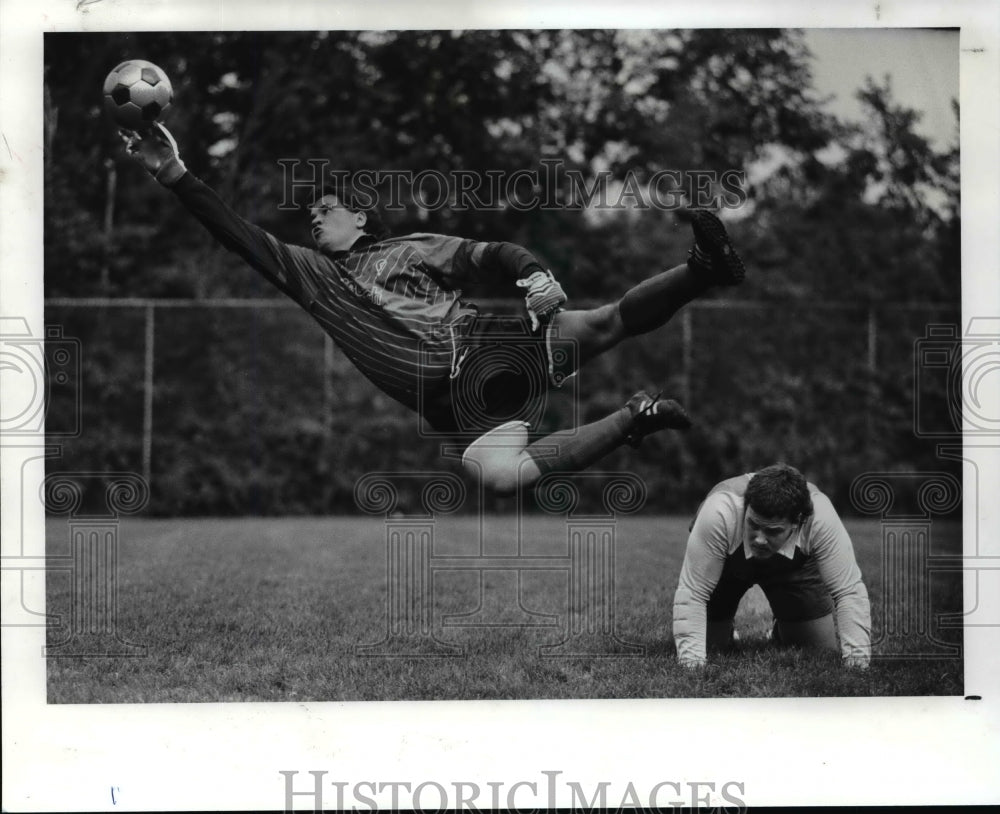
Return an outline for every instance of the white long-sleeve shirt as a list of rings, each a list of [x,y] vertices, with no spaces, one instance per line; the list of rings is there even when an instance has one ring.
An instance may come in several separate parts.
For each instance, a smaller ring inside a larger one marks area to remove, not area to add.
[[[673,630],[679,661],[689,664],[703,663],[706,658],[707,604],[720,578],[727,558],[742,547],[747,559],[752,555],[744,537],[744,491],[752,475],[746,475],[722,482],[711,491],[699,511],[690,533],[673,605]],[[868,596],[854,553],[850,538],[830,500],[813,485],[809,484],[814,512],[775,555],[792,559],[796,548],[814,558],[821,578],[833,598],[842,657],[856,663],[867,664],[870,654],[870,608]]]

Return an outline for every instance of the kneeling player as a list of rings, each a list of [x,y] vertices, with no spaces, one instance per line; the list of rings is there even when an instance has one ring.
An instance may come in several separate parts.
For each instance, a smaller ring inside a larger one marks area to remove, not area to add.
[[[849,537],[829,499],[790,465],[779,464],[721,482],[708,493],[692,525],[673,605],[673,631],[680,663],[693,667],[706,663],[706,650],[725,650],[734,643],[734,617],[741,598],[754,584],[760,585],[775,617],[771,640],[778,645],[838,649],[847,665],[866,668],[870,658],[870,609],[868,597]]]

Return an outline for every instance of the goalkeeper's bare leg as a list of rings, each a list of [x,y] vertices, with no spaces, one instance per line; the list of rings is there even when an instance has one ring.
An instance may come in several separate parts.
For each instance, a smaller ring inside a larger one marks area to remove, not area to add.
[[[578,366],[614,347],[627,338],[647,333],[666,324],[681,307],[697,298],[716,285],[732,286],[742,282],[745,272],[742,261],[730,242],[724,226],[713,214],[704,210],[695,210],[690,215],[695,242],[686,264],[666,270],[634,286],[619,301],[592,309],[561,311],[554,316],[552,323],[559,338],[575,344]],[[560,371],[565,375],[573,371]]]
[[[506,494],[531,485],[548,471],[579,471],[595,463],[626,442],[636,447],[645,435],[665,428],[686,429],[691,422],[682,405],[639,391],[622,408],[600,420],[549,436],[529,444],[528,426],[517,420],[497,427],[473,442],[462,457],[466,468],[492,490]],[[579,366],[630,337],[647,333],[665,324],[682,307],[715,285],[735,285],[743,281],[744,265],[733,248],[721,222],[711,213],[696,210],[691,217],[696,242],[687,263],[662,272],[630,289],[618,302],[586,310],[569,310],[556,313],[551,323],[559,340],[574,344],[576,352],[568,363]],[[576,371],[567,369],[555,371],[565,376]]]
[[[687,429],[691,422],[682,406],[675,401],[639,391],[623,407],[602,419],[573,429],[554,433],[529,444],[528,424],[522,421],[511,421],[488,432],[469,445],[462,458],[466,470],[493,491],[504,495],[532,485],[548,471],[581,471],[626,443],[637,446],[645,435],[667,428]]]

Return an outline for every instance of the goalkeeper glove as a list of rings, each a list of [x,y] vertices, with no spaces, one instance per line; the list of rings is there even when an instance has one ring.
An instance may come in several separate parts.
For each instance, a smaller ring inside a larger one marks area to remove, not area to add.
[[[537,330],[540,324],[548,322],[562,307],[567,301],[567,297],[561,286],[555,279],[550,271],[536,271],[526,278],[515,281],[518,287],[525,288],[526,308],[531,321],[531,331]]]
[[[161,124],[155,123],[147,133],[141,134],[135,131],[122,129],[118,132],[125,143],[128,154],[140,162],[146,170],[165,186],[173,186],[187,171],[184,163],[180,160],[178,146],[171,133]]]

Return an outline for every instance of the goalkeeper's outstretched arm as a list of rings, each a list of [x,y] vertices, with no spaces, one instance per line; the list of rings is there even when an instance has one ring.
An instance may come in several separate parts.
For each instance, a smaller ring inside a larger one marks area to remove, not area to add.
[[[180,158],[177,144],[171,133],[157,122],[149,132],[143,135],[130,131],[121,131],[127,150],[159,183],[173,191],[185,206],[223,246],[241,257],[284,293],[301,303],[309,297],[307,281],[311,279],[308,258],[300,247],[289,246],[266,231],[239,216],[209,187],[188,171]]]

